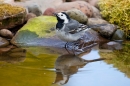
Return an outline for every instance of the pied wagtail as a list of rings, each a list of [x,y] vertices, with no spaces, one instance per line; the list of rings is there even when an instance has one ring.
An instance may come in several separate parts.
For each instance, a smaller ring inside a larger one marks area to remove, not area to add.
[[[78,40],[82,37],[84,37],[82,36],[86,33],[84,32],[88,30],[91,29],[87,27],[89,26],[79,23],[79,22],[75,20],[70,18],[69,15],[64,12],[59,12],[61,13],[54,13],[54,14],[56,17],[58,21],[56,25],[56,35],[62,40],[66,42],[67,42],[65,45],[65,49],[67,46],[68,41],[69,42],[74,42]]]
[[[59,13],[55,13],[56,17],[57,17],[58,23],[56,25],[56,35],[62,40],[68,42],[72,42],[76,41],[83,36],[86,30],[91,29],[86,25],[82,24],[75,20],[70,18],[65,12],[61,12]]]
[[[68,14],[64,12],[60,12],[58,13],[54,13],[54,14],[56,17],[58,21],[56,25],[56,35],[62,40],[66,42],[67,42],[65,45],[65,49],[69,52],[67,49],[68,44],[70,42],[74,43],[72,42],[76,42],[84,36],[86,31],[91,29],[92,28],[96,26],[97,27],[106,25],[108,24],[103,24],[93,25],[89,26],[82,24],[75,20],[70,18]],[[83,51],[82,49],[78,49],[78,50]],[[74,46],[73,48],[75,48]]]

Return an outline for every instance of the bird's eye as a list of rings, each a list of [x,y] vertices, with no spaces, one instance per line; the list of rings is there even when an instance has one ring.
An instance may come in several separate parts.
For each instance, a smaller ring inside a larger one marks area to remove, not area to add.
[[[63,16],[62,13],[61,16]]]

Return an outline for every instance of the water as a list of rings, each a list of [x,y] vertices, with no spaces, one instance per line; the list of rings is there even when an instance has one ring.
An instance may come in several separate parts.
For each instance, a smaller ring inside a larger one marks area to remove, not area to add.
[[[54,67],[55,67],[56,62],[55,64],[57,58],[63,54],[66,53],[63,49],[52,48],[44,47],[22,47],[28,51],[21,54],[23,55],[23,56],[19,58],[19,53],[16,57],[10,58],[12,57],[7,58],[8,54],[6,57],[2,55],[1,54],[0,63],[0,86],[46,86],[130,86],[130,78],[124,73],[119,70],[118,69],[118,68],[113,67],[113,64],[108,64],[104,61],[98,61],[82,64],[82,62],[81,61],[76,59],[75,60],[69,59],[71,60],[61,61],[62,62],[63,62],[61,66],[62,74],[61,72],[57,72]],[[83,59],[90,60],[100,58],[99,52],[97,48],[93,48],[90,52],[88,52],[81,57]],[[64,64],[68,66],[66,66],[62,65]],[[62,84],[63,85],[58,85],[58,84]],[[25,53],[25,57],[23,54]],[[62,68],[64,67],[65,69]]]

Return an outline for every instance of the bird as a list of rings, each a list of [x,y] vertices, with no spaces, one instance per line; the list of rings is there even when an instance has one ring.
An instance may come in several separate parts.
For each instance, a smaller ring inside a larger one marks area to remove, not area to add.
[[[84,35],[86,31],[90,29],[87,25],[79,23],[78,21],[71,18],[70,17],[66,12],[60,12],[58,13],[53,13],[56,17],[57,18],[57,22],[55,30],[56,32],[56,36],[57,34],[58,38],[62,39],[61,40],[66,42],[65,47],[66,49],[67,47],[69,42],[74,42],[78,41],[82,36],[83,38],[83,34]]]

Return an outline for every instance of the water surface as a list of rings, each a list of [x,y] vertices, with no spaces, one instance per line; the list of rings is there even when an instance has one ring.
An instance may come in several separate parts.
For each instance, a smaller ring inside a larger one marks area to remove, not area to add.
[[[62,80],[64,75],[61,73],[60,75],[60,72],[56,72],[55,67],[54,69],[56,59],[60,56],[64,54],[66,52],[62,49],[51,48],[45,47],[22,47],[27,50],[25,58],[24,56],[20,58],[17,56],[12,59],[10,57],[6,59],[2,59],[5,58],[5,57],[1,55],[0,68],[0,86],[44,86],[130,86],[130,78],[129,78],[122,72],[116,68],[111,64],[107,64],[107,63],[103,61],[99,61],[91,62],[81,66],[79,65],[75,67],[73,66],[69,72],[66,72],[70,75],[68,76],[70,77],[64,78],[66,80]],[[82,58],[88,60],[90,60],[100,58],[99,52],[97,48],[93,48],[90,52],[88,52],[80,58]],[[58,85],[58,84],[62,84],[63,85]],[[68,64],[72,62],[70,60],[70,62]],[[67,71],[67,68],[66,70],[63,71]]]

